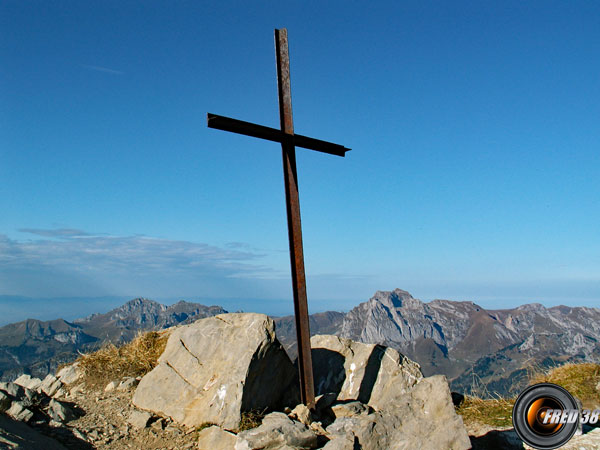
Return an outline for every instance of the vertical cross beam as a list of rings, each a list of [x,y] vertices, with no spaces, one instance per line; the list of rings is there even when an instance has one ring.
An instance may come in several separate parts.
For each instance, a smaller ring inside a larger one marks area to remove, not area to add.
[[[293,141],[294,134],[291,95],[287,29],[275,30],[275,39],[277,58],[277,72],[281,132],[290,138],[281,140],[286,199],[289,241],[296,328],[298,347],[298,357],[301,397],[302,402],[310,408],[314,407],[314,384],[310,340],[310,334],[304,262],[298,187],[295,152],[295,147]]]

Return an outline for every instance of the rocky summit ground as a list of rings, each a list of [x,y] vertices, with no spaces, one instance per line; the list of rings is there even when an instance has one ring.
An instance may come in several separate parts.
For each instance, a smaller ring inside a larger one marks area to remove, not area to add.
[[[133,388],[122,390],[114,389],[107,393],[102,390],[76,388],[72,397],[58,399],[76,405],[85,414],[64,424],[34,424],[28,425],[10,418],[7,414],[0,414],[0,449],[43,449],[47,450],[74,449],[100,449],[104,450],[155,449],[173,450],[198,448],[198,437],[201,430],[180,426],[166,419],[156,417],[150,418],[145,425],[143,416],[135,425],[128,421],[137,411],[132,405]],[[523,445],[511,427],[491,427],[487,425],[465,422],[474,449],[530,449]],[[575,435],[563,450],[600,449],[600,428],[586,428],[583,435]]]

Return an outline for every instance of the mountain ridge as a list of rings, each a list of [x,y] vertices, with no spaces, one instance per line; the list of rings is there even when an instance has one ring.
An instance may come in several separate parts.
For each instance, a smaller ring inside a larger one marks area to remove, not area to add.
[[[600,308],[557,306],[547,308],[538,302],[505,309],[486,309],[474,302],[439,299],[423,302],[402,289],[390,291],[378,291],[368,300],[359,304],[346,313],[328,311],[310,315],[311,334],[334,334],[361,342],[380,344],[392,347],[419,363],[425,375],[445,374],[454,390],[469,393],[481,388],[509,396],[521,387],[532,367],[546,368],[564,362],[600,362]],[[90,351],[105,342],[117,344],[128,342],[139,332],[162,329],[226,312],[222,307],[181,301],[168,306],[140,296],[104,314],[94,314],[69,322],[59,319],[44,322],[32,319],[0,327],[0,376],[5,380],[25,371],[41,377],[59,363],[74,359],[79,351]],[[295,320],[293,316],[274,317],[277,328],[277,337],[293,359],[296,354]]]

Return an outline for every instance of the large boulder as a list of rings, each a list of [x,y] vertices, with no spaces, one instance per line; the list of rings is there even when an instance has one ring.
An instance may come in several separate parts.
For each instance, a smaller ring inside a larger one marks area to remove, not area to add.
[[[390,395],[396,396],[405,394],[409,390],[423,377],[418,364],[402,355],[395,350],[381,345],[360,343],[333,335],[316,335],[311,338],[312,355],[316,395],[335,392],[338,400],[358,400],[371,406],[376,409],[380,409],[390,401]]]
[[[389,449],[412,449],[435,450],[439,449],[458,450],[470,449],[471,444],[461,417],[456,414],[450,400],[450,393],[444,376],[434,376],[423,379],[401,398],[394,399],[385,408],[370,414],[346,415],[337,418],[327,429],[328,437],[337,445],[344,444],[339,448],[344,448],[348,441],[358,443],[362,449],[368,450]]]
[[[159,364],[140,381],[133,398],[134,405],[141,409],[168,416],[179,422],[189,426],[198,426],[204,423],[215,423],[227,429],[237,429],[243,411],[270,409],[296,404],[297,392],[297,372],[283,348],[276,338],[274,321],[264,314],[244,313],[216,315],[176,329],[170,334],[165,350],[159,359]]]
[[[456,414],[446,379],[442,376],[423,378],[418,364],[405,357],[393,349],[374,344],[365,344],[334,336],[314,336],[311,340],[315,382],[317,394],[334,393],[336,401],[329,407],[335,419],[326,429],[330,441],[328,448],[337,449],[353,448],[355,444],[366,450],[388,449],[469,449],[471,444],[461,417]]]

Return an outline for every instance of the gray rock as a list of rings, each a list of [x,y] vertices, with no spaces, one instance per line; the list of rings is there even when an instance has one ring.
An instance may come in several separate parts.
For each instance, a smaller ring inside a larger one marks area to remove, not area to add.
[[[368,414],[371,412],[369,406],[365,405],[358,401],[354,401],[350,402],[344,403],[334,405],[331,407],[332,411],[336,418],[345,417],[350,417],[364,414]]]
[[[7,393],[13,397],[18,399],[24,396],[24,388],[12,382],[0,382],[0,390],[1,390]]]
[[[14,383],[26,388],[33,390],[35,390],[39,389],[42,383],[42,381],[38,378],[33,378],[29,375],[27,374],[23,374],[16,379],[15,378]]]
[[[24,422],[29,422],[33,416],[33,412],[23,405],[23,403],[19,401],[13,401],[10,407],[5,413],[16,420]]]
[[[133,410],[130,415],[127,421],[134,427],[140,429],[147,427],[151,418],[152,418],[152,414],[145,411]]]
[[[275,412],[265,416],[260,426],[256,428],[244,431],[238,434],[234,450],[282,449],[287,447],[292,448],[309,449],[316,448],[317,444],[317,435],[304,425],[298,422],[293,421],[283,413]]]
[[[443,376],[434,376],[421,380],[412,390],[402,397],[397,397],[388,404],[386,408],[368,415],[337,419],[327,430],[341,434],[353,433],[363,449],[378,449],[382,448],[435,450],[440,449],[469,449],[471,445],[469,438],[460,416],[456,415],[451,399],[447,382]]]
[[[52,419],[60,423],[64,423],[77,418],[77,415],[74,410],[64,403],[54,399],[51,399],[49,403],[48,414]]]
[[[198,450],[229,450],[233,449],[236,443],[236,435],[217,426],[211,426],[200,431],[198,435]]]
[[[306,425],[310,425],[312,421],[312,414],[309,408],[303,404],[298,404],[288,415],[291,419],[296,420]]]
[[[354,443],[358,444],[358,439],[351,433],[341,436],[335,436],[322,447],[323,450],[354,450],[358,447]]]
[[[132,377],[126,377],[121,381],[117,387],[117,390],[122,391],[126,391],[135,387],[139,382],[136,378]]]
[[[76,362],[72,364],[64,367],[55,375],[63,384],[72,384],[79,380],[83,376],[79,368],[79,364],[80,363]]]
[[[0,413],[2,413],[9,409],[11,405],[12,401],[8,394],[7,395],[4,391],[0,391]]]
[[[42,382],[39,389],[43,392],[49,397],[53,397],[62,386],[62,382],[53,375],[49,373]]]
[[[170,335],[164,352],[159,359],[159,364],[140,381],[133,398],[133,404],[142,409],[168,416],[188,426],[197,426],[203,423],[214,423],[228,429],[234,429],[239,425],[242,412],[284,406],[286,396],[297,391],[297,372],[281,345],[276,339],[273,320],[262,314],[233,313],[204,319],[176,329]]]
[[[390,393],[397,395],[403,395],[415,385],[422,377],[419,365],[400,354],[396,350],[379,345],[358,343],[351,340],[329,335],[319,335],[311,337],[312,356],[313,362],[316,393],[321,394],[332,392],[338,393],[337,400],[359,400],[377,409],[383,407],[389,400]]]

